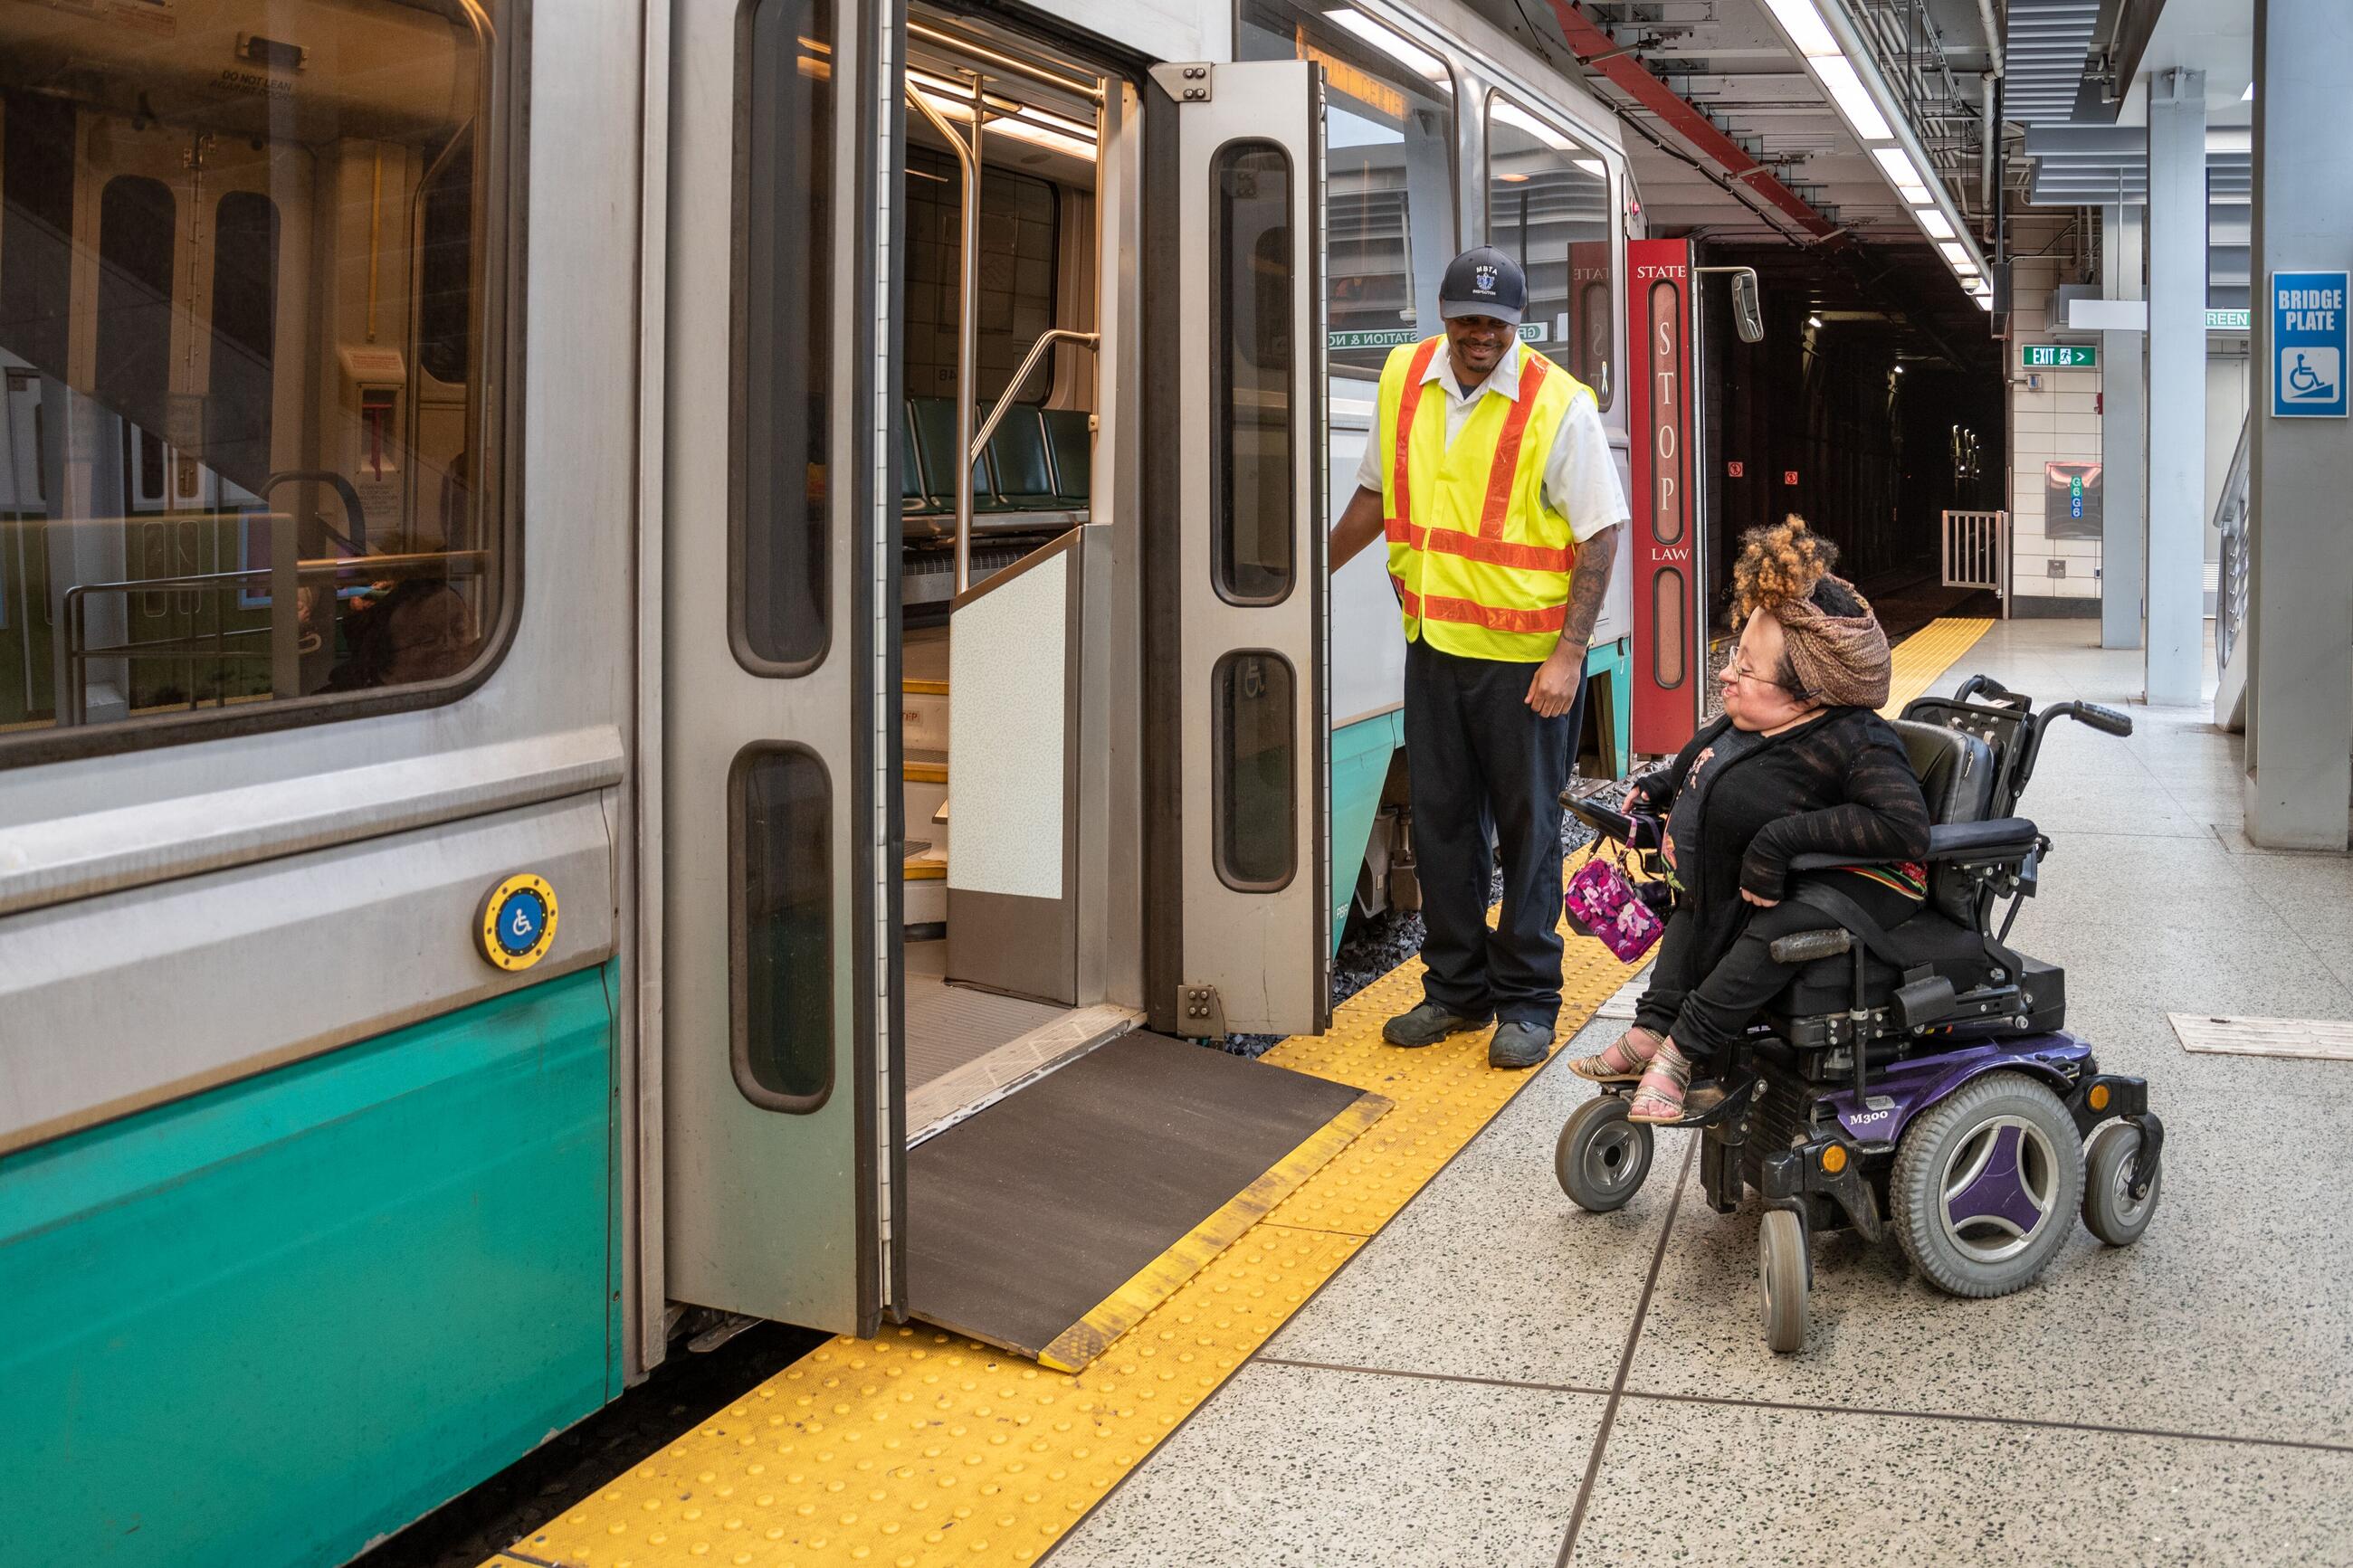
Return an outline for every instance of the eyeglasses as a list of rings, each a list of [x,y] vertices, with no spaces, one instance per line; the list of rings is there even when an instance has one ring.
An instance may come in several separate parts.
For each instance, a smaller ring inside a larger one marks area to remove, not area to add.
[[[1729,667],[1729,672],[1736,679],[1750,681],[1794,692],[1798,689],[1786,683],[1763,677],[1743,662],[1736,659]]]

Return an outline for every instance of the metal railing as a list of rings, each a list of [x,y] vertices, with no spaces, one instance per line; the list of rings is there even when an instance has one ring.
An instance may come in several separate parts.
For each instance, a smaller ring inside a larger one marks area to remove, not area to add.
[[[2002,618],[2010,618],[2010,532],[2007,510],[1946,510],[1942,512],[1940,551],[1941,585],[1989,590],[2000,596]]]
[[[2245,622],[2249,601],[2249,572],[2253,521],[2250,506],[2250,447],[2251,416],[2242,426],[2234,453],[2219,494],[2213,521],[2221,535],[2216,600],[2216,655],[2218,670],[2229,665]]]
[[[63,595],[66,705],[58,722],[70,727],[89,723],[90,666],[100,660],[195,660],[222,665],[232,659],[268,659],[272,667],[272,699],[301,696],[299,661],[302,651],[291,589],[303,583],[395,580],[426,575],[453,577],[480,575],[488,564],[488,551],[469,550],[287,561],[286,565],[74,584]],[[208,595],[216,598],[212,629],[183,637],[148,638],[92,647],[89,625],[89,606],[93,595],[130,595],[160,591]],[[269,619],[265,626],[229,628],[227,597],[249,594],[259,587],[270,591]],[[283,524],[283,513],[270,520]]]

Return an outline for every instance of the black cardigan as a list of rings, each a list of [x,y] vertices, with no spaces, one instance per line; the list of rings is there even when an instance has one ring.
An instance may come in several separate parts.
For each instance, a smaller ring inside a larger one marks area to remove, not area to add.
[[[1696,844],[1678,845],[1677,878],[1684,890],[1679,904],[1698,919],[1702,963],[1711,968],[1737,938],[1750,907],[1739,896],[1740,888],[1776,900],[1787,897],[1788,865],[1797,855],[1820,852],[1879,862],[1915,861],[1927,853],[1930,821],[1924,797],[1901,740],[1887,723],[1868,708],[1836,708],[1811,722],[1762,740],[1711,774]],[[1664,816],[1698,755],[1731,726],[1727,717],[1706,726],[1680,752],[1671,765],[1637,782],[1646,809]]]

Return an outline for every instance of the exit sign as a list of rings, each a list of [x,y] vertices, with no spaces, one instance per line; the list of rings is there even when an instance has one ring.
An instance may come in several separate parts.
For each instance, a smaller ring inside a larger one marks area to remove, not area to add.
[[[2022,369],[2055,368],[2095,368],[2097,364],[2097,349],[2094,345],[2029,344],[2021,347]]]

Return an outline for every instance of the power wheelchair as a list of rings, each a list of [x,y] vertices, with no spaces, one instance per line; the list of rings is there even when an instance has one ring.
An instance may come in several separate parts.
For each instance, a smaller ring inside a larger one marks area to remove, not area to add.
[[[2009,931],[2052,848],[2032,822],[2013,815],[2051,724],[2064,716],[2118,737],[2132,732],[2127,715],[2081,701],[2035,710],[2031,698],[1974,675],[1950,698],[1915,699],[1894,722],[1921,783],[1933,821],[1926,901],[1893,929],[1883,929],[1819,873],[1853,863],[1825,856],[1799,857],[1789,897],[1822,911],[1821,928],[1779,938],[1770,952],[1797,971],[1713,1081],[1693,1084],[1682,1125],[1700,1130],[1699,1173],[1707,1203],[1728,1215],[1753,1186],[1766,1203],[1758,1240],[1765,1337],[1777,1353],[1800,1350],[1807,1335],[1812,1235],[1850,1227],[1875,1245],[1892,1234],[1915,1269],[1946,1293],[1979,1298],[2012,1293],[2037,1279],[2064,1243],[2075,1211],[2099,1240],[2121,1247],[2139,1238],[2158,1205],[2164,1131],[2141,1078],[2101,1072],[2089,1044],[2064,1029],[2064,973],[2007,947]],[[1632,1085],[1611,1085],[1567,1118],[1556,1147],[1556,1174],[1568,1197],[1591,1213],[1619,1209],[1638,1192],[1652,1163],[1651,1128],[1626,1119]],[[1655,852],[1660,821],[1567,795],[1564,806],[1603,836]]]

